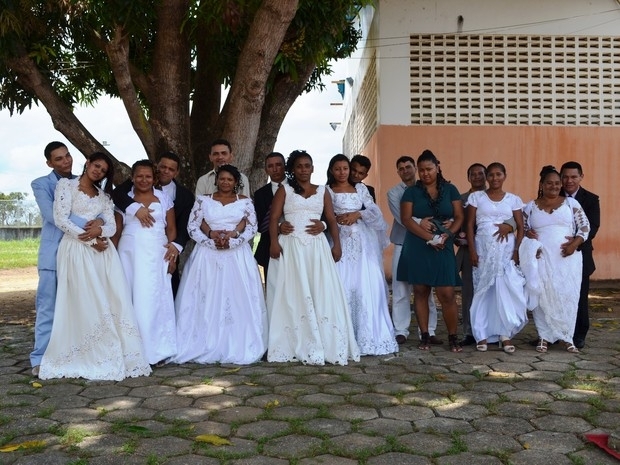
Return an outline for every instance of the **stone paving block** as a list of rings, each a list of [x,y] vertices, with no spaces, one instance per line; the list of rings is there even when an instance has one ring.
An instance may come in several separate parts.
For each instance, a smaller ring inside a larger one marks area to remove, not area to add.
[[[145,386],[149,386],[153,384],[153,378],[149,377],[138,377],[134,378],[127,378],[124,380],[119,382],[118,385],[127,387],[134,388]]]
[[[377,379],[377,375],[373,374],[359,373],[361,374],[355,374],[350,376],[349,381],[350,382],[354,383],[368,386],[372,386],[376,383]]]
[[[349,398],[350,403],[362,406],[386,407],[387,406],[400,404],[399,400],[393,396],[382,394],[372,393],[363,393],[354,395]]]
[[[217,411],[213,414],[211,419],[218,422],[229,423],[244,423],[257,420],[258,417],[263,414],[264,410],[256,407],[235,406],[237,407],[228,408]]]
[[[252,397],[246,400],[245,405],[257,407],[265,409],[271,408],[272,409],[279,408],[282,406],[290,405],[294,403],[296,399],[283,395],[279,395],[271,393],[269,394],[265,394]]]
[[[47,451],[43,453],[30,454],[20,457],[15,461],[10,463],[14,465],[65,465],[75,459],[70,455],[60,451],[55,451],[49,452]]]
[[[147,420],[155,417],[158,413],[157,411],[149,409],[139,408],[133,408],[129,409],[117,410],[109,412],[103,417],[107,421],[134,421]]]
[[[434,365],[446,367],[449,367],[460,364],[462,363],[457,354],[452,354],[446,350],[444,353],[447,355],[437,355],[432,358],[430,358],[425,362],[430,365]]]
[[[273,409],[270,416],[274,419],[300,419],[311,418],[315,416],[318,412],[317,408],[304,407],[296,406],[284,406],[284,407]]]
[[[76,395],[70,395],[68,396],[56,396],[47,398],[46,400],[38,404],[38,407],[42,408],[65,409],[81,407],[86,407],[91,401],[90,399]]]
[[[345,403],[344,396],[330,394],[320,393],[311,394],[298,397],[297,401],[303,405],[313,406],[330,405],[336,405]]]
[[[584,402],[580,402],[560,401],[559,400],[549,404],[544,408],[549,412],[558,415],[569,416],[573,416],[580,417],[584,415],[592,409],[590,405]]]
[[[554,371],[564,373],[570,370],[571,368],[570,364],[566,362],[543,360],[545,361],[535,362],[530,365],[536,370],[543,371]]]
[[[99,399],[89,405],[91,408],[96,409],[110,411],[118,410],[123,409],[129,409],[138,408],[144,400],[140,398],[134,397],[119,396],[121,397],[118,397]]]
[[[47,431],[60,425],[60,423],[52,419],[38,418],[21,418],[2,425],[0,429],[0,434],[5,435],[9,433],[13,435],[21,436],[47,432]]]
[[[172,386],[178,388],[197,385],[201,384],[202,378],[197,376],[189,375],[175,377],[171,378],[167,378],[161,381],[162,385]]]
[[[249,423],[239,426],[234,436],[251,439],[260,439],[268,437],[272,437],[281,433],[285,432],[290,429],[290,424],[284,421],[266,420],[262,420],[257,422]]]
[[[447,452],[452,445],[452,441],[450,437],[437,434],[433,434],[421,432],[397,437],[397,442],[408,448],[414,453],[421,455],[428,456],[443,454]]]
[[[224,388],[228,388],[246,383],[251,383],[251,376],[248,374],[240,375],[242,374],[226,374],[226,375],[215,377],[210,379],[210,383],[208,383],[203,380],[202,384],[211,384],[211,385]]]
[[[99,386],[90,386],[86,387],[79,392],[79,395],[90,399],[96,399],[109,398],[121,396],[125,396],[130,390],[130,388],[122,386],[116,385],[103,385]]]
[[[365,452],[374,450],[385,445],[385,438],[370,436],[358,433],[350,433],[336,438],[332,438],[329,443],[329,449],[332,454],[339,455],[356,456]]]
[[[273,392],[277,394],[284,394],[296,398],[302,395],[306,395],[316,393],[320,391],[320,387],[312,384],[303,384],[295,383],[293,384],[288,384],[276,386],[273,387]],[[342,383],[338,383],[338,385]]]
[[[296,378],[293,376],[271,373],[273,374],[268,374],[260,377],[260,384],[268,386],[276,386],[286,384],[292,384],[296,383]]]
[[[38,382],[44,386],[38,390],[37,389],[37,393],[45,397],[56,397],[71,396],[80,394],[85,388],[84,386],[72,384],[47,384],[51,382],[47,380],[40,381]]]
[[[445,396],[434,393],[422,391],[411,393],[405,394],[402,398],[402,403],[407,404],[419,405],[433,408],[437,406],[451,403],[450,399]]]
[[[60,421],[64,423],[78,422],[88,420],[95,420],[101,417],[101,412],[95,409],[89,408],[69,408],[67,409],[59,409],[54,411],[50,414],[49,418],[53,420]]]
[[[371,458],[367,460],[368,465],[432,465],[428,458],[404,453],[394,452],[383,454]]]
[[[581,360],[575,362],[575,366],[579,369],[577,371],[581,370],[599,372],[604,374],[618,368],[612,364],[607,361],[599,360]]]
[[[528,391],[518,390],[507,392],[503,394],[511,401],[516,402],[521,402],[529,404],[537,404],[535,405],[545,404],[550,402],[554,399],[551,395],[544,392]]]
[[[219,465],[220,461],[215,458],[211,458],[198,455],[182,455],[184,456],[173,457],[169,458],[165,463],[168,465]],[[232,461],[236,465],[243,463],[240,461]],[[258,464],[259,462],[255,462]]]
[[[475,420],[471,423],[477,430],[494,434],[512,436],[518,435],[533,431],[535,429],[530,422],[522,419],[499,416],[494,415],[481,418]]]
[[[510,383],[504,382],[500,380],[485,380],[478,381],[475,385],[475,391],[494,393],[504,393],[515,389]]]
[[[412,432],[413,430],[411,422],[407,421],[384,418],[376,418],[378,419],[369,420],[364,422],[359,425],[359,431],[363,433],[370,433],[382,436],[398,436]]]
[[[225,389],[225,394],[242,399],[248,399],[257,396],[268,394],[272,392],[273,388],[266,386],[261,386],[257,385],[253,386],[249,385],[234,385]]]
[[[116,454],[114,455],[106,455],[89,458],[87,461],[88,465],[118,465],[122,462],[122,465],[144,465],[145,461],[145,457],[137,455],[121,454]],[[166,462],[166,465],[169,465],[169,462]],[[68,462],[67,465],[71,463],[72,462]]]
[[[547,465],[551,464],[556,465],[573,465],[572,460],[563,454],[541,450],[524,450],[510,455],[509,462],[512,465]]]
[[[532,451],[536,450],[551,453],[563,454],[575,451],[583,447],[583,442],[573,434],[560,432],[542,431],[539,430],[518,436],[517,440],[523,445],[525,449]],[[549,463],[554,463],[550,461]]]
[[[177,394],[177,389],[171,386],[159,385],[151,385],[131,389],[128,396],[132,397],[143,398],[150,398],[160,396],[170,395],[171,396]]]
[[[84,438],[76,447],[80,450],[84,451],[91,455],[116,454],[122,452],[122,447],[127,441],[127,439],[113,434],[103,434],[105,435],[93,436]]]
[[[462,391],[453,395],[454,403],[470,403],[482,405],[499,402],[499,396],[494,393],[471,391]]]
[[[358,465],[358,461],[342,457],[326,454],[315,457],[307,458],[302,459],[299,463],[301,465]],[[249,463],[248,463],[248,465],[254,465]]]
[[[512,375],[516,374],[520,375],[522,373],[527,372],[532,370],[532,366],[530,364],[513,362],[500,362],[488,364],[496,372],[507,373]]]
[[[575,463],[581,463],[589,465],[591,464],[600,465],[618,465],[618,460],[614,458],[599,448],[592,445],[584,449],[574,453],[569,457],[575,458]]]
[[[263,449],[264,454],[272,457],[283,458],[300,458],[309,456],[314,454],[314,451],[320,449],[323,440],[314,437],[301,435],[292,434],[289,435],[273,439],[265,443]]]
[[[470,374],[475,373],[484,375],[491,371],[490,367],[484,364],[472,364],[468,359],[467,362],[462,363],[458,365],[451,367],[451,369],[454,373],[465,374]]]
[[[473,427],[466,421],[447,418],[432,418],[428,419],[423,419],[414,422],[415,427],[424,432],[436,432],[436,433],[449,435],[454,432],[467,433],[473,431]]]
[[[486,465],[502,465],[502,461],[498,458],[493,456],[481,455],[466,452],[455,455],[441,457],[437,459],[437,465],[461,465],[465,464]]]
[[[523,379],[544,381],[555,382],[561,379],[563,375],[563,372],[553,371],[541,371],[535,370],[537,371],[532,371],[520,374]]]
[[[461,391],[466,390],[461,384],[455,383],[443,382],[433,381],[424,384],[423,387],[424,390],[436,393],[444,396]]]
[[[515,452],[523,450],[523,446],[513,438],[507,435],[494,434],[489,432],[476,431],[462,436],[461,439],[465,444],[468,452],[484,454],[490,452],[500,453],[509,452]],[[475,462],[465,462],[468,463],[477,463]]]
[[[416,391],[417,387],[413,385],[409,384],[394,382],[390,382],[386,383],[380,383],[375,385],[372,390],[377,393],[389,395],[393,396],[394,395],[403,393]]]
[[[577,389],[562,389],[562,390],[554,392],[553,395],[555,398],[563,400],[582,401],[586,401],[590,398],[595,397],[600,397],[599,393],[594,391]]]
[[[498,405],[496,408],[498,415],[509,417],[514,417],[529,420],[545,415],[545,411],[540,411],[538,406],[533,404],[526,404],[511,402],[506,402]]]
[[[220,410],[242,405],[243,401],[241,398],[229,395],[222,394],[208,397],[204,397],[197,399],[194,403],[195,407],[207,410]]]
[[[229,461],[231,465],[289,465],[289,461],[285,459],[279,459],[271,457],[259,457],[254,457],[243,459]],[[168,462],[166,465],[170,465]]]
[[[610,431],[620,431],[620,413],[606,412],[601,412],[596,416],[595,421],[595,425],[606,429]]]
[[[189,406],[195,401],[191,398],[176,396],[159,396],[157,397],[149,398],[144,400],[141,407],[146,408],[158,410],[168,410],[177,408],[181,408]]]
[[[433,380],[443,382],[455,383],[464,385],[465,384],[470,384],[478,380],[478,378],[470,373],[465,374],[453,373],[441,373],[433,375]]]
[[[383,364],[384,365],[371,366],[366,368],[365,371],[368,374],[372,374],[383,377],[386,376],[399,374],[403,372],[403,367],[397,365]]]
[[[258,445],[256,441],[240,438],[229,438],[232,445],[215,446],[213,445],[201,442],[195,442],[194,453],[211,457],[228,456],[243,458],[257,455]]]
[[[135,453],[146,456],[153,454],[160,458],[191,453],[193,442],[194,441],[171,436],[164,436],[166,437],[150,438],[141,439]]]
[[[515,389],[527,391],[533,391],[548,392],[558,391],[562,389],[562,387],[555,383],[546,381],[532,380],[526,380],[524,381],[517,382],[513,384]]]
[[[350,395],[364,393],[369,391],[369,387],[367,385],[347,382],[342,382],[338,383],[325,385],[322,387],[322,391],[327,394],[340,395]]]
[[[381,409],[380,412],[383,417],[397,420],[408,421],[409,422],[425,418],[434,418],[435,414],[432,409],[428,408],[409,405],[397,405],[399,406],[386,407]]]
[[[349,422],[341,420],[329,418],[317,418],[306,421],[303,425],[306,430],[312,434],[325,435],[332,437],[342,435],[350,432],[352,428]]]
[[[418,374],[427,375],[432,375],[446,373],[450,372],[446,367],[435,365],[436,366],[425,364],[419,365],[407,365],[407,371]]]
[[[162,367],[158,367],[154,368],[151,376],[155,377],[164,378],[171,378],[185,376],[191,373],[192,369],[186,365],[180,365],[169,363]]]
[[[330,414],[336,418],[347,421],[358,420],[369,420],[378,417],[378,411],[374,408],[357,406],[353,405],[347,405],[345,406],[338,406],[330,408]]]
[[[32,418],[37,416],[42,409],[41,405],[32,406],[24,407],[23,406],[7,407],[2,408],[1,411],[2,416],[15,420],[25,418]]]
[[[183,396],[188,396],[198,398],[209,396],[213,396],[220,395],[224,393],[224,387],[212,385],[202,384],[196,385],[183,387],[176,389],[176,394]]]
[[[204,422],[195,423],[193,426],[193,431],[195,435],[210,434],[214,434],[220,436],[226,437],[230,436],[231,432],[231,428],[229,424],[212,421],[202,421]]]
[[[36,395],[24,394],[17,394],[15,395],[7,395],[2,398],[1,403],[2,407],[20,406],[29,405],[35,405],[39,404],[43,402],[42,398]]]
[[[567,421],[566,417],[561,415],[548,415],[531,420],[533,424],[542,430],[557,432],[578,433],[586,432],[594,428],[593,426],[584,419],[574,417]]]
[[[488,415],[488,409],[480,405],[470,404],[463,404],[456,403],[452,404],[448,404],[435,407],[435,411],[439,417],[443,417],[468,421]]]
[[[209,417],[209,412],[203,409],[192,407],[188,407],[184,408],[175,408],[167,410],[160,410],[158,417],[169,421],[180,420],[191,422],[201,422],[207,420]]]

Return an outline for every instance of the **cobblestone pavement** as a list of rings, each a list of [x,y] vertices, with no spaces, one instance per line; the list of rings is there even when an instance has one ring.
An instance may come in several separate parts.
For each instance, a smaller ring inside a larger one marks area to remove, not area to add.
[[[449,353],[446,342],[427,353],[418,350],[414,341],[408,341],[396,356],[368,357],[344,367],[261,363],[250,366],[173,365],[155,369],[153,376],[114,382],[71,380],[38,381],[31,376],[28,357],[32,342],[31,328],[15,324],[0,327],[0,446],[23,443],[24,447],[12,452],[0,452],[0,464],[57,465],[157,464],[306,465],[314,464],[461,465],[568,465],[619,464],[614,458],[585,441],[583,433],[620,431],[620,333],[617,319],[594,321],[586,349],[574,356],[555,346],[542,356],[526,343],[535,335],[531,321],[516,341],[518,350],[511,356],[493,346],[484,354],[468,346],[461,355]],[[200,435],[217,435],[231,444],[216,446],[196,439]]]

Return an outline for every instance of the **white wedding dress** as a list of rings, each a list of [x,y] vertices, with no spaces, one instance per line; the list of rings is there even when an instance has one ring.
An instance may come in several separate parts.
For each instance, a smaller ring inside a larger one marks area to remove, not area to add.
[[[589,222],[579,202],[569,196],[558,208],[549,213],[538,208],[534,201],[530,201],[524,208],[524,217],[526,229],[533,229],[537,234],[537,240],[524,238],[520,248],[520,256],[521,266],[526,278],[526,292],[528,300],[528,306],[532,309],[534,321],[540,338],[551,343],[561,341],[572,343],[579,299],[582,274],[582,254],[579,250],[569,256],[564,257],[561,253],[561,244],[567,242],[566,236],[580,236],[586,241],[590,230]],[[538,250],[542,252],[537,260],[536,255]]]
[[[294,233],[277,237],[283,251],[278,259],[270,259],[268,276],[267,299],[270,316],[268,358],[270,362],[300,361],[305,364],[322,365],[329,363],[345,365],[351,360],[359,361],[360,353],[355,337],[345,294],[325,234],[313,236],[304,231],[311,219],[320,219],[323,209],[325,186],[318,186],[316,194],[306,198],[295,193],[291,186],[284,185],[286,196],[284,207],[284,219],[294,225]]]
[[[257,219],[251,199],[240,199],[225,205],[209,196],[198,196],[190,214],[188,228],[189,236],[197,242],[184,269],[176,300],[178,353],[169,361],[176,363],[186,362],[248,364],[259,361],[266,351],[267,333],[267,316],[261,279],[249,242],[257,232]],[[230,249],[217,249],[213,240],[209,239],[200,229],[203,218],[212,230],[232,231],[244,217],[247,225],[240,237],[229,239]]]
[[[470,193],[467,203],[476,208],[476,226],[475,245],[479,260],[478,266],[472,268],[474,295],[470,309],[470,316],[473,335],[477,341],[485,340],[490,343],[496,342],[503,336],[511,339],[524,328],[527,323],[526,301],[524,288],[526,280],[512,258],[515,247],[515,234],[509,234],[506,240],[499,242],[494,234],[498,231],[497,225],[513,217],[513,211],[521,210],[523,203],[519,197],[507,192],[500,201],[492,201],[484,190]]]
[[[139,329],[142,337],[145,355],[149,364],[155,364],[176,354],[176,323],[174,302],[171,284],[171,276],[168,272],[168,263],[163,259],[167,249],[163,247],[169,242],[166,235],[166,212],[173,207],[172,201],[161,190],[153,189],[154,194],[159,200],[148,205],[155,222],[152,227],[143,227],[138,219],[133,215],[124,215],[124,225],[118,248],[119,255],[132,296],[132,301]]]
[[[58,286],[55,312],[50,341],[41,363],[39,377],[45,379],[65,377],[120,381],[125,378],[151,374],[151,369],[144,355],[142,345],[131,302],[131,296],[116,249],[109,240],[107,250],[99,252],[76,237],[84,231],[68,219],[71,213],[90,221],[100,216],[105,222],[102,228],[102,236],[111,237],[116,230],[112,201],[101,189],[93,199],[78,189],[79,178],[59,180],[55,191],[54,220],[58,228],[65,233],[58,248],[57,263]]]
[[[339,225],[339,233],[342,250],[342,257],[336,264],[347,298],[356,340],[362,355],[381,355],[398,352],[398,345],[395,339],[394,328],[388,309],[388,292],[383,268],[382,251],[389,243],[387,235],[387,225],[383,218],[381,211],[373,201],[364,183],[357,183],[355,193],[335,193],[328,187],[336,215],[359,211],[362,218],[352,225]]]

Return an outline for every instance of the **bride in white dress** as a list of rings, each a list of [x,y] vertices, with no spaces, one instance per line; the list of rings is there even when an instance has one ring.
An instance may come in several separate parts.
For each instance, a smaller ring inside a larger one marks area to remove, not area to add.
[[[286,168],[289,184],[280,186],[274,197],[271,208],[270,227],[271,240],[267,295],[270,318],[268,356],[270,362],[300,361],[305,364],[322,365],[326,362],[345,366],[349,360],[360,361],[360,352],[354,336],[353,327],[344,290],[333,262],[340,259],[341,251],[338,229],[333,211],[331,199],[324,186],[318,186],[310,183],[313,165],[310,155],[302,151],[294,151],[288,158]],[[325,235],[313,229],[312,224],[319,222],[324,209],[329,231],[334,243],[331,252]],[[278,236],[278,223],[282,215],[294,228],[293,233]]]
[[[189,236],[197,242],[185,267],[176,300],[178,353],[168,361],[176,363],[186,362],[248,364],[259,361],[265,353],[267,337],[267,317],[262,284],[249,242],[258,230],[256,216],[252,200],[236,193],[240,188],[241,175],[235,166],[221,165],[217,171],[216,177],[217,191],[209,196],[198,196],[190,214],[188,228]],[[246,224],[243,232],[239,230],[241,224]]]
[[[155,221],[151,227],[143,227],[138,219],[133,215],[116,212],[117,231],[113,239],[118,246],[118,252],[132,296],[132,301],[139,329],[142,337],[145,356],[151,365],[161,365],[162,361],[176,354],[176,322],[174,302],[171,283],[171,275],[176,265],[175,259],[178,252],[172,242],[176,237],[176,227],[173,203],[169,197],[160,190],[153,188],[155,169],[153,163],[148,160],[141,160],[132,165],[132,177],[133,187],[129,194],[135,201],[149,208]]]
[[[532,311],[539,338],[536,350],[542,353],[547,352],[548,344],[561,341],[565,349],[572,354],[580,352],[573,343],[573,337],[578,305],[582,275],[582,255],[578,248],[587,239],[590,229],[589,221],[578,201],[570,197],[560,196],[561,184],[560,174],[551,166],[547,166],[542,169],[538,198],[529,202],[524,208],[524,215],[526,235],[519,250],[521,266],[526,278],[526,293],[528,300],[528,306]]]
[[[113,167],[111,160],[104,153],[94,153],[87,161],[84,174],[80,178],[59,180],[56,188],[54,206],[54,222],[65,234],[60,243],[57,256],[58,286],[55,312],[50,341],[41,363],[39,377],[43,379],[67,377],[119,381],[127,377],[150,375],[151,369],[144,356],[142,343],[131,304],[131,297],[116,250],[111,243],[103,250],[99,246],[101,239],[84,235],[84,230],[69,220],[72,213],[89,221],[99,217],[105,221],[98,236],[108,238],[113,235],[116,229],[112,201],[108,195],[112,185]],[[99,185],[105,177],[105,193]]]
[[[357,343],[362,355],[382,355],[398,352],[398,345],[395,338],[394,327],[388,310],[388,293],[383,268],[383,250],[389,243],[387,235],[387,225],[379,208],[374,202],[364,183],[349,183],[350,163],[346,155],[338,154],[330,160],[327,176],[328,191],[331,196],[338,226],[342,251],[342,257],[336,264],[347,298]]]

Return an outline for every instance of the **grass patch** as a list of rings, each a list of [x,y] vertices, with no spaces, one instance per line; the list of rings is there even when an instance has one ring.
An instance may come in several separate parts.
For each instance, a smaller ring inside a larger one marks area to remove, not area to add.
[[[12,269],[29,267],[37,265],[37,259],[40,240],[38,239],[24,239],[17,241],[0,241],[0,269]]]
[[[76,428],[68,428],[65,433],[60,439],[61,444],[68,446],[72,446],[78,444],[84,440],[90,434],[83,430]]]
[[[460,433],[454,431],[451,436],[452,438],[452,444],[448,450],[447,449],[447,454],[451,455],[455,455],[463,452],[467,452],[468,450],[467,446],[465,442],[462,438]]]

